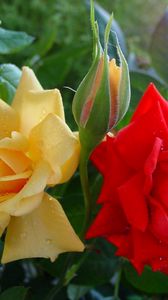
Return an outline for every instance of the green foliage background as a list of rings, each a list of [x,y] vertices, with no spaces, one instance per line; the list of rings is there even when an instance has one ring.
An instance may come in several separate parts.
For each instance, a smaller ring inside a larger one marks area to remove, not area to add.
[[[50,88],[57,87],[61,89],[66,107],[67,117],[72,126],[75,126],[71,113],[71,102],[74,94],[63,86],[67,86],[76,89],[81,80],[86,73],[91,63],[92,39],[89,20],[89,14],[84,0],[31,0],[27,1],[17,0],[1,0],[0,19],[4,28],[14,30],[23,31],[35,37],[35,43],[30,47],[11,57],[1,57],[1,62],[5,62],[8,60],[20,67],[25,64],[33,67],[39,79],[45,88]],[[149,46],[151,35],[157,23],[164,11],[168,3],[167,0],[131,0],[127,1],[123,0],[100,0],[97,2],[110,13],[113,11],[116,19],[123,31],[126,37],[126,41],[129,52],[134,53],[137,57],[138,63],[143,69],[150,64],[150,58],[147,50]]]
[[[19,69],[24,65],[30,66],[35,72],[43,87],[48,89],[56,87],[60,89],[63,97],[67,120],[72,129],[77,129],[72,116],[71,107],[74,91],[88,70],[92,59],[92,36],[90,28],[89,13],[85,0],[0,0],[0,17],[2,28],[17,31],[24,31],[27,35],[18,34],[17,47],[13,47],[16,40],[11,32],[6,32],[10,37],[7,42],[6,53],[2,50],[2,31],[0,31],[0,97],[10,104],[21,74]],[[115,248],[98,238],[91,252],[85,259],[85,261],[67,288],[63,288],[56,296],[52,296],[52,292],[63,269],[66,260],[70,259],[70,268],[67,274],[67,280],[71,279],[71,272],[81,260],[83,254],[74,257],[67,254],[62,255],[52,264],[47,260],[37,259],[14,262],[0,267],[0,300],[42,300],[64,299],[77,300],[151,300],[168,299],[168,277],[160,273],[153,273],[147,267],[140,278],[127,262],[114,256]],[[167,97],[168,73],[168,22],[166,17],[162,22],[162,34],[153,33],[159,21],[162,17],[168,4],[167,0],[99,0],[98,3],[109,13],[114,12],[115,19],[120,26],[124,34],[127,48],[127,59],[130,69],[132,100],[129,111],[124,119],[118,126],[118,129],[126,125],[142,94],[149,83],[153,81],[166,98]],[[50,190],[51,194],[58,198],[77,233],[80,232],[81,224],[84,212],[83,201],[78,171],[67,185],[58,186]],[[95,203],[101,185],[102,179],[91,165],[89,171],[94,211],[96,214]],[[114,288],[121,265],[125,266],[121,275],[121,283],[118,297],[114,297]],[[0,248],[4,247],[1,241]],[[7,65],[9,63],[17,66]]]

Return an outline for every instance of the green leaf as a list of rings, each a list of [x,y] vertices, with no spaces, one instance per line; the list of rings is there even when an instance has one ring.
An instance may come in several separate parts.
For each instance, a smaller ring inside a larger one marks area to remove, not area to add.
[[[0,67],[0,98],[7,102],[7,103],[11,104],[11,102],[15,93],[17,87],[21,76],[21,71],[19,68],[12,64],[1,64]]]
[[[86,286],[86,285],[91,286],[95,286],[100,285],[109,281],[114,274],[114,273],[119,265],[120,261],[114,254],[116,248],[106,241],[102,239],[97,239],[93,245],[89,255],[87,257],[84,262],[81,266],[77,273],[77,275],[74,279],[73,283]]]
[[[139,290],[148,293],[157,294],[168,293],[168,276],[167,276],[162,273],[158,272],[154,272],[148,267],[146,267],[141,275],[138,275],[138,274],[134,268],[129,264],[127,264],[124,269],[125,275],[129,283]]]
[[[88,52],[88,49],[85,47],[76,47],[76,46],[69,49],[65,48],[55,54],[51,55],[46,58],[44,58],[37,70],[36,72],[37,76],[44,87],[48,87],[53,88],[56,86],[61,86],[65,81],[66,76],[67,76],[71,69],[72,64],[74,63],[75,59],[80,59],[82,55]]]
[[[0,54],[10,54],[18,52],[25,48],[25,47],[30,45],[33,42],[34,38],[26,33],[24,32],[20,32],[8,30],[1,28],[0,29]]]
[[[29,48],[29,52],[27,53],[31,53],[28,55],[34,56],[29,60],[28,61],[28,65],[33,65],[33,63],[35,59],[36,56],[37,58],[37,55],[41,57],[43,57],[50,51],[53,46],[55,42],[56,38],[57,28],[56,26],[52,26],[52,24],[50,24],[50,26],[45,27],[43,33],[35,43]],[[51,21],[50,23],[52,23]]]
[[[136,108],[143,94],[147,88],[150,83],[153,82],[161,94],[166,98],[167,98],[167,88],[163,82],[158,77],[150,75],[144,72],[133,71],[131,72],[130,73],[130,77],[132,94],[130,106],[130,110],[133,112],[135,108]]]
[[[18,287],[13,287],[6,290],[0,294],[0,300],[25,300],[27,296],[28,289],[22,286],[16,286]]]
[[[67,293],[68,297],[69,300],[77,300],[79,299],[87,293],[92,287],[88,286],[82,286],[78,285],[70,284],[67,289]]]
[[[167,37],[168,29],[168,8],[167,8],[164,14],[160,20],[160,21],[156,27],[151,39],[151,42],[149,50],[149,54],[151,55],[152,63],[154,67],[160,76],[164,79],[167,84],[168,80],[168,50],[167,52],[168,46],[168,35]]]
[[[76,285],[94,287],[108,282],[113,276],[120,263],[120,259],[114,255],[115,249],[111,244],[106,241],[102,239],[97,239],[94,243],[90,250],[86,252],[77,254],[60,254],[56,262],[52,263],[48,260],[44,259],[38,262],[38,266],[52,275],[50,276],[58,277],[62,274],[62,270],[64,270],[66,263],[70,260],[71,263],[73,263],[69,269],[66,276],[67,281],[71,276],[71,271],[76,268],[82,259],[83,262],[80,267],[76,272],[75,276],[73,279],[72,283]]]

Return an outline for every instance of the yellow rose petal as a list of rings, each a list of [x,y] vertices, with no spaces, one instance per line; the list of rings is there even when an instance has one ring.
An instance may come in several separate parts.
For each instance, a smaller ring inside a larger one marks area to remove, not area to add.
[[[40,124],[33,128],[30,134],[30,156],[34,161],[38,161],[40,159],[47,161],[50,165],[53,171],[54,172],[58,173],[58,167],[62,167],[73,155],[78,155],[78,144],[79,144],[78,140],[65,123],[58,117],[50,113]],[[73,169],[68,171],[72,174],[72,171],[74,171],[74,167]]]
[[[43,89],[36,77],[33,71],[28,67],[23,67],[22,70],[22,75],[17,89],[15,95],[12,105],[13,108],[18,112],[22,111],[22,104],[23,97],[25,93],[26,92],[31,90],[35,91],[39,91],[43,90]]]
[[[0,177],[3,176],[11,175],[15,174],[13,170],[6,164],[1,160],[0,161]]]
[[[48,179],[47,184],[47,185],[52,186],[57,184],[60,183],[62,176],[61,170],[58,166],[57,170],[55,167],[54,173],[51,169],[51,173]]]
[[[21,108],[19,112],[20,118],[20,131],[27,136],[29,135],[30,130],[44,119],[49,113],[53,113],[57,115],[64,120],[64,112],[61,95],[59,91],[60,90],[54,89],[52,90],[45,90],[37,92],[35,91],[31,91],[25,92],[22,96],[22,104]]]
[[[80,152],[80,145],[79,142],[76,146],[72,155],[65,163],[65,164],[62,165],[61,170],[62,175],[61,179],[59,183],[63,183],[69,180],[70,179],[77,168],[79,162]]]
[[[8,214],[4,212],[0,212],[0,238],[3,233],[5,229],[8,225],[10,220],[10,218],[9,214]]]
[[[7,149],[0,149],[0,159],[8,165],[15,173],[19,173],[23,172],[30,167],[31,167],[31,161],[23,152],[15,151]]]
[[[29,214],[23,217],[12,217],[10,223],[8,227],[2,259],[2,263],[6,263],[12,261],[24,258],[39,257],[43,257],[50,258],[53,262],[59,254],[63,252],[72,251],[84,251],[84,246],[78,237],[75,233],[68,220],[61,206],[57,200],[45,194],[44,198],[38,208]]]
[[[9,199],[15,195],[15,192],[14,194],[12,193],[9,194],[7,193],[3,195],[0,195],[0,203],[5,201]]]
[[[41,202],[43,198],[43,192],[36,194],[33,196],[23,198],[19,201],[17,203],[16,210],[14,214],[12,215],[17,216],[23,216],[28,214],[38,207]]]
[[[117,60],[113,59],[109,62],[109,71],[110,87],[111,95],[111,99],[116,99],[118,94],[119,87],[121,74],[121,67],[117,66],[116,61]]]
[[[0,149],[7,149],[19,151],[27,151],[28,147],[28,141],[25,136],[24,137],[21,133],[14,131],[11,132],[11,137],[6,137],[0,140]]]
[[[30,169],[29,171],[22,173],[15,175],[17,174],[6,176],[0,177],[0,193],[1,195],[7,193],[16,193],[20,191],[26,183],[32,172]]]
[[[16,215],[21,214],[17,212],[20,208],[20,204],[22,207],[24,202],[26,203],[26,208],[24,213],[27,213],[34,209],[32,203],[31,203],[29,208],[26,201],[21,202],[23,199],[28,198],[33,196],[33,197],[43,192],[46,186],[51,170],[48,164],[49,163],[43,162],[41,161],[34,169],[32,176],[29,179],[22,189],[14,196],[12,196],[7,200],[0,203],[0,211],[6,212],[10,214],[11,215]],[[35,201],[34,203],[34,207],[38,206],[37,205]],[[36,201],[39,202],[39,201],[40,200]]]
[[[0,101],[0,139],[10,136],[12,131],[17,131],[19,128],[19,118],[17,114],[13,108],[8,105],[8,104],[1,100]]]

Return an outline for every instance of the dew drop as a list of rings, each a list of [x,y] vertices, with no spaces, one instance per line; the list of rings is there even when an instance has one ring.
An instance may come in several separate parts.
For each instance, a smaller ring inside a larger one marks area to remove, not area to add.
[[[49,244],[51,244],[52,240],[50,239],[46,239],[46,243]]]
[[[44,108],[42,111],[43,116],[45,113],[46,115],[46,110]]]
[[[44,109],[42,109],[40,119],[40,121],[42,121],[46,114],[46,110]]]

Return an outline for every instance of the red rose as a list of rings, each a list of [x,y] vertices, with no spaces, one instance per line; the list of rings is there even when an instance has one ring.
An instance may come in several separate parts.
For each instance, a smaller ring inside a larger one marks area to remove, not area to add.
[[[154,271],[158,270],[168,274],[168,104],[159,93],[152,83],[143,96],[135,112],[129,125],[119,131],[115,137],[107,135],[106,140],[99,145],[93,153],[91,158],[93,162],[102,174],[104,178],[103,186],[98,201],[102,206],[96,218],[87,233],[86,238],[91,238],[101,236],[117,246],[117,250],[116,255],[125,257],[129,259],[140,274],[145,265],[150,265]]]

